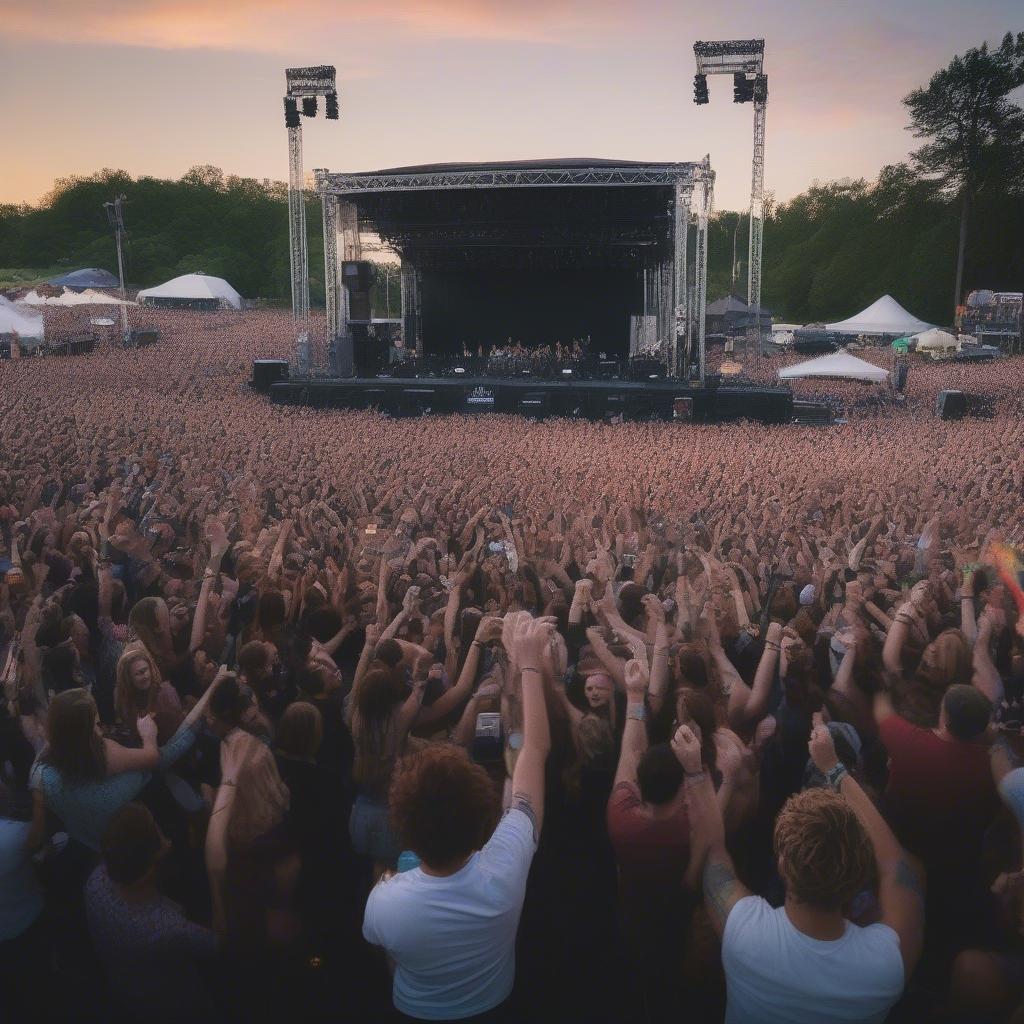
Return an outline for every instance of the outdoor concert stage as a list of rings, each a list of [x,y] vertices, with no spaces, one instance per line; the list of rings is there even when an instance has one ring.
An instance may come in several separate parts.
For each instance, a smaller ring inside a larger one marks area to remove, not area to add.
[[[377,408],[393,414],[505,412],[535,416],[712,421],[746,418],[788,423],[794,411],[789,390],[727,387],[706,374],[704,336],[708,226],[714,178],[708,158],[694,163],[639,162],[584,158],[496,163],[418,165],[361,173],[314,172],[323,204],[327,317],[326,347],[316,350],[306,337],[292,366],[254,367],[253,386],[276,402],[327,408]],[[377,235],[401,260],[401,318],[372,320],[372,268],[361,256],[362,235]],[[564,347],[578,341],[580,352],[566,359]],[[512,346],[520,362],[502,362]]]
[[[329,365],[292,366],[301,375],[374,376],[366,351],[378,340],[370,330],[369,272],[361,254],[361,236],[374,234],[401,259],[401,332],[405,348],[423,359],[504,345],[510,339],[528,348],[589,339],[589,349],[602,359],[623,360],[641,354],[658,356],[671,376],[693,383],[703,380],[708,219],[715,176],[708,161],[678,163],[574,158],[496,163],[416,165],[361,173],[314,172],[323,204]]]
[[[639,381],[617,380],[556,380],[473,377],[285,379],[269,385],[270,400],[278,404],[301,405],[317,408],[376,409],[397,416],[450,413],[474,414],[492,412],[518,414],[537,418],[556,417],[638,420],[674,420],[700,422],[720,422],[748,419],[769,423],[786,423],[793,418],[793,397],[789,390],[753,387],[692,387],[670,379]]]

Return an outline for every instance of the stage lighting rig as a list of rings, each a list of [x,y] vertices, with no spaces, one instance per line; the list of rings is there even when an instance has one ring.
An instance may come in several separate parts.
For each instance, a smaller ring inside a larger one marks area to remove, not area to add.
[[[755,363],[760,359],[761,333],[760,319],[764,192],[764,144],[767,95],[767,76],[764,71],[764,39],[742,40],[698,41],[694,45],[697,79],[712,74],[732,74],[734,78],[734,103],[752,102],[754,106],[754,128],[750,214],[747,304],[754,321],[755,349]],[[697,97],[695,84],[695,102],[703,102]]]
[[[331,96],[335,118],[337,113],[336,70],[332,65],[286,69],[285,117],[289,144],[289,181],[288,196],[293,315],[297,325],[294,361],[298,374],[308,374],[310,369],[309,326],[309,285],[301,122],[298,103],[301,99],[303,116],[314,117],[317,112],[317,97],[327,97],[327,116],[331,117]]]
[[[694,100],[696,105],[703,105],[709,103],[709,95],[706,75],[698,73],[694,79]]]
[[[337,94],[334,91],[326,94],[325,107],[326,107],[325,114],[326,118],[336,120],[339,118],[339,107]]]

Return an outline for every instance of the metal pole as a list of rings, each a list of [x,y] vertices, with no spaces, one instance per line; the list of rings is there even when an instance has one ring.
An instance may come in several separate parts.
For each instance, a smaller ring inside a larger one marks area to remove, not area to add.
[[[301,126],[288,128],[289,157],[289,187],[288,194],[293,316],[298,329],[295,346],[295,362],[299,375],[308,375],[310,368],[310,357],[308,327],[309,313],[308,256],[305,216]]]
[[[764,176],[764,155],[766,108],[766,100],[754,100],[754,135],[750,216],[750,232],[748,254],[748,312],[752,312],[754,320],[755,357],[754,362],[755,376],[760,372],[761,328],[760,317],[764,198],[763,194]]]
[[[123,196],[119,196],[114,200],[115,214],[115,237],[118,262],[121,304],[120,310],[122,345],[127,346],[129,335],[127,316],[126,295],[124,276],[121,236],[123,225],[123,217],[121,207]]]
[[[342,325],[339,320],[339,291],[337,275],[337,237],[338,233],[337,196],[323,191],[321,195],[323,222],[324,256],[324,273],[327,333],[327,351],[332,374],[338,375],[338,356],[337,349],[339,338],[347,324]]]

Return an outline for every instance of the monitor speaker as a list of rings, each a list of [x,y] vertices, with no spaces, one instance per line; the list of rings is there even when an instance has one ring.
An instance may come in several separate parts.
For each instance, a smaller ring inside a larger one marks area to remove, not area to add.
[[[349,318],[353,321],[369,321],[371,318],[371,308],[370,295],[369,291],[351,290],[349,294]]]
[[[369,292],[371,288],[373,279],[372,264],[367,261],[342,261],[342,282],[350,291]]]
[[[942,420],[962,419],[968,412],[968,395],[962,391],[950,390],[945,390],[938,393],[937,398],[936,413]]]
[[[283,360],[271,360],[267,359],[253,361],[251,387],[258,393],[269,394],[272,385],[277,382],[287,380],[289,373],[289,367],[287,362]]]

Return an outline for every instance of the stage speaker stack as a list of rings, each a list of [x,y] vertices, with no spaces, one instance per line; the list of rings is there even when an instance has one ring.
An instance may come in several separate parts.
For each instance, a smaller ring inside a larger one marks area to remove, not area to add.
[[[371,317],[371,308],[370,295],[373,279],[372,265],[366,261],[343,261],[342,266],[342,281],[349,293],[350,320],[357,321],[369,321]]]
[[[289,375],[289,367],[287,361],[265,359],[253,361],[251,387],[256,391],[263,394],[269,394],[272,385],[277,382],[287,380]]]
[[[936,409],[937,415],[942,419],[947,420],[962,419],[968,412],[968,395],[962,391],[952,390],[945,390],[938,393]]]

